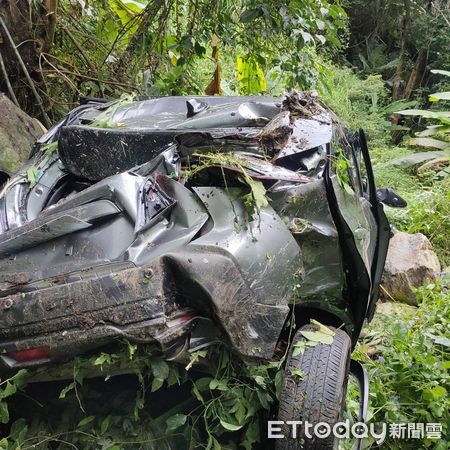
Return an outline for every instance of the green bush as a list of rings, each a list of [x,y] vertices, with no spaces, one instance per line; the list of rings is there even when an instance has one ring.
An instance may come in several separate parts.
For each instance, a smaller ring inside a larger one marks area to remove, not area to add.
[[[402,175],[402,180],[396,182],[401,183],[402,189],[399,189],[399,194],[404,196],[408,202],[408,208],[396,210],[389,209],[388,214],[391,223],[401,230],[410,233],[422,233],[428,237],[444,268],[450,264],[450,249],[448,243],[448,237],[450,234],[450,176],[429,186],[425,186],[416,181],[415,187],[407,185],[412,178],[398,170],[391,167],[392,182],[396,188],[395,180],[398,173],[398,181]],[[388,180],[388,175],[385,174],[384,180]]]
[[[377,187],[388,187],[394,189],[397,193],[403,197],[406,197],[417,190],[420,184],[416,178],[410,175],[400,168],[392,165],[392,164],[388,162],[386,163],[381,163],[374,166],[374,173]]]
[[[444,426],[441,441],[432,440],[418,441],[390,440],[382,445],[384,449],[403,450],[422,448],[446,449],[450,439],[448,425],[449,421],[450,399],[448,393],[450,378],[448,369],[450,368],[450,341],[447,336],[450,325],[450,293],[448,283],[443,280],[418,289],[417,294],[420,304],[419,309],[404,306],[385,314],[378,314],[354,352],[353,357],[362,361],[368,370],[371,387],[369,415],[372,422],[402,423],[412,422],[419,423],[440,423]]]
[[[333,67],[330,71],[327,83],[328,89],[321,92],[321,97],[324,101],[350,128],[356,130],[362,127],[368,136],[372,146],[385,146],[390,139],[389,130],[390,123],[386,119],[384,109],[388,102],[388,92],[380,75],[370,75],[365,78],[361,78],[357,75],[349,68],[345,68]]]

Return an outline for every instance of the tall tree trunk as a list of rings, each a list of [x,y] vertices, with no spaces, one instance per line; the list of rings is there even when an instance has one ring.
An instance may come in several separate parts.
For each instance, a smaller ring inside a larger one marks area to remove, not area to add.
[[[420,49],[417,56],[414,66],[410,74],[408,81],[404,90],[401,98],[405,100],[410,100],[413,93],[415,89],[419,86],[425,72],[428,56],[428,49]],[[398,143],[401,139],[405,133],[402,131],[396,130],[391,133],[391,138],[394,143]],[[399,115],[395,114],[391,117],[392,124],[398,124]]]
[[[404,0],[404,14],[402,18],[401,30],[399,60],[393,80],[392,95],[392,100],[395,101],[402,99],[404,91],[404,74],[406,58],[406,43],[408,38],[411,21],[411,9],[410,0]],[[404,133],[395,130],[391,132],[391,138],[394,143],[398,143]],[[400,117],[398,114],[393,114],[390,118],[392,125],[398,125]]]
[[[406,43],[409,32],[409,29],[411,21],[410,4],[410,0],[404,0],[405,13],[402,19],[400,49],[399,56],[399,60],[394,77],[393,81],[392,96],[393,101],[399,100],[402,96],[403,86],[403,74],[405,66],[406,54]]]
[[[403,94],[403,97],[405,100],[409,100],[414,90],[419,86],[425,72],[428,56],[428,49],[420,49],[413,68]]]
[[[50,51],[53,46],[56,28],[57,20],[57,14],[58,0],[44,0],[44,5],[46,10],[46,14],[47,24],[45,32],[45,36],[42,47],[42,51],[46,53]]]

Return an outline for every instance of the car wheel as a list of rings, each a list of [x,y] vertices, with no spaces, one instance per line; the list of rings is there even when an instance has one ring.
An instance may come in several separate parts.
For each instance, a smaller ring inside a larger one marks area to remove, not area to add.
[[[334,425],[342,419],[345,401],[350,362],[351,344],[350,338],[343,330],[331,328],[336,333],[331,344],[318,344],[313,347],[306,346],[302,353],[293,357],[293,351],[297,342],[307,341],[300,331],[314,331],[314,326],[306,325],[298,330],[295,335],[289,352],[279,406],[278,420],[285,422],[281,427],[285,437],[276,441],[275,450],[322,450],[337,449],[339,440],[334,437],[332,432],[326,437],[319,438],[313,434],[314,426],[319,423],[327,423],[332,431]],[[297,435],[293,434],[293,424],[286,424],[286,421],[302,421],[296,427]],[[306,421],[313,425],[310,431],[310,439],[306,433],[304,425]],[[320,428],[325,430],[329,427],[325,425]]]

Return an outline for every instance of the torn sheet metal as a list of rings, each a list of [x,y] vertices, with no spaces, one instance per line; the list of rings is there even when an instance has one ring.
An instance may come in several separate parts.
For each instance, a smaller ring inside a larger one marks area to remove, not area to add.
[[[48,360],[29,363],[36,366],[64,360],[124,337],[136,342],[153,342],[167,358],[181,360],[197,349],[222,341],[247,359],[271,359],[290,312],[294,310],[298,321],[308,321],[313,311],[333,319],[333,325],[346,327],[349,333],[357,329],[371,292],[370,273],[375,273],[374,260],[379,261],[379,208],[374,216],[370,194],[353,185],[354,198],[337,182],[332,162],[338,155],[331,137],[344,135],[337,120],[312,94],[293,93],[281,100],[267,97],[172,97],[105,104],[89,103],[73,111],[42,139],[30,161],[3,186],[0,201],[0,371],[23,366],[14,357],[20,350],[42,345],[50,348]],[[361,157],[349,178],[349,184],[361,179]],[[40,145],[57,142],[58,151],[50,155]],[[353,147],[362,146],[361,138],[355,137]],[[29,170],[38,175],[30,183]]]

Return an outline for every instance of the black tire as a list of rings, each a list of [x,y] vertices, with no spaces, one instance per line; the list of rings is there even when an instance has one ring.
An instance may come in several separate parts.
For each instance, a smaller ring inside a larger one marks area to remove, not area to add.
[[[332,429],[333,425],[342,419],[346,394],[350,361],[351,341],[348,335],[343,330],[331,328],[336,333],[332,345],[320,344],[313,347],[306,347],[302,355],[292,356],[295,342],[306,341],[300,332],[313,329],[313,325],[306,325],[298,330],[295,335],[289,352],[279,406],[278,421],[307,421],[314,425],[320,422],[328,423]],[[338,440],[334,438],[332,432],[328,438],[314,437],[311,429],[312,439],[308,439],[304,432],[303,425],[297,427],[297,439],[292,439],[292,425],[283,425],[282,428],[285,439],[276,439],[275,450],[330,450],[338,448]],[[303,376],[293,375],[296,369],[301,369]]]

